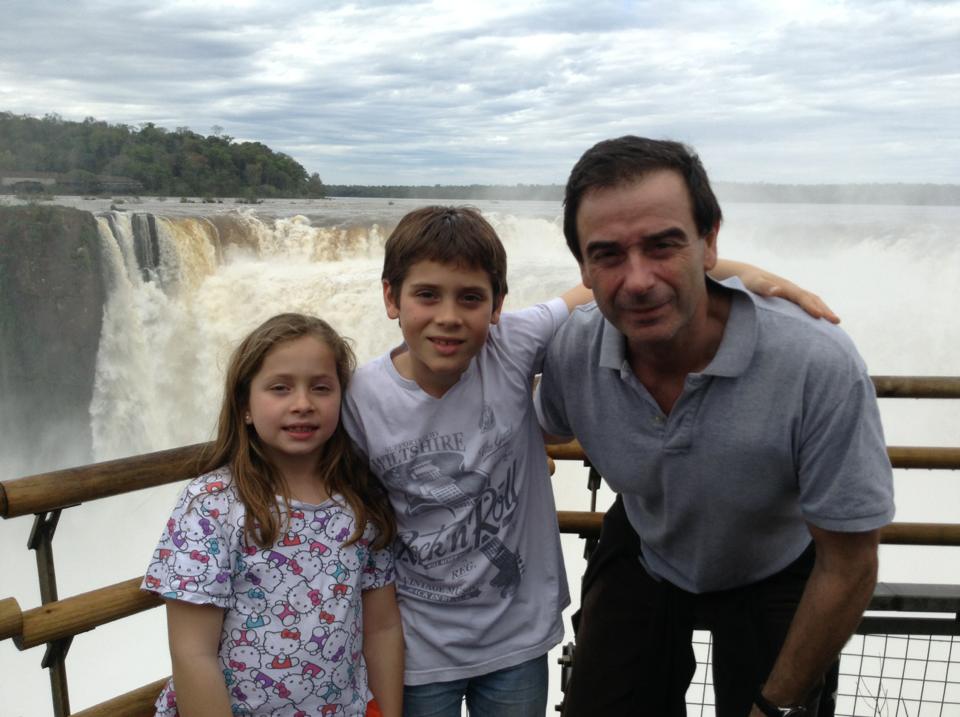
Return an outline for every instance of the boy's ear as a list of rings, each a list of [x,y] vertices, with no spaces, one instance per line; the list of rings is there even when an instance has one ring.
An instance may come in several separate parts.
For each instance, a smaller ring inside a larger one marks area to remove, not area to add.
[[[392,289],[388,280],[384,279],[382,282],[384,303],[388,317],[391,319],[399,319],[399,302],[395,300]]]
[[[492,313],[490,322],[492,326],[496,324],[500,321],[499,320],[505,298],[505,296],[500,296],[497,301]]]

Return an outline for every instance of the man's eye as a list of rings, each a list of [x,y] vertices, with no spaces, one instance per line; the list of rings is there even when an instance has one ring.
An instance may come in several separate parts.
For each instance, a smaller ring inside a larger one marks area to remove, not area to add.
[[[594,263],[610,263],[616,260],[618,253],[612,250],[602,250],[591,253],[590,258]]]

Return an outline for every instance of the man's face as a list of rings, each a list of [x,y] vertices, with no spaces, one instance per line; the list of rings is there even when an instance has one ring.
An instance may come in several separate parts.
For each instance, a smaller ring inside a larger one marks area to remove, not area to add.
[[[706,316],[706,287],[704,273],[715,266],[717,226],[705,237],[700,238],[694,221],[689,193],[681,176],[672,170],[659,170],[622,185],[592,190],[583,197],[577,215],[577,226],[582,254],[581,273],[585,285],[592,289],[600,311],[626,338],[631,351],[666,348],[683,342]]]

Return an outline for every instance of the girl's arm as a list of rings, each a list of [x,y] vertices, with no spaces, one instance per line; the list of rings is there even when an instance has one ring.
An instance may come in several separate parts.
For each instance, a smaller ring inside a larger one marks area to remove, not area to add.
[[[172,661],[174,686],[178,711],[181,717],[232,717],[231,705],[224,677],[219,664],[218,653],[224,610],[215,606],[194,604],[176,600],[166,600],[166,606],[170,652]]]
[[[367,667],[369,686],[376,700],[383,717],[401,717],[402,711],[404,660],[404,646],[400,616],[394,583],[382,587],[365,591],[362,596],[363,622],[363,652]]]
[[[709,273],[712,278],[721,280],[736,275],[742,280],[747,289],[762,296],[776,296],[792,302],[798,305],[815,318],[823,318],[835,324],[839,323],[840,319],[819,296],[800,287],[791,281],[747,263],[718,258],[716,265]]]

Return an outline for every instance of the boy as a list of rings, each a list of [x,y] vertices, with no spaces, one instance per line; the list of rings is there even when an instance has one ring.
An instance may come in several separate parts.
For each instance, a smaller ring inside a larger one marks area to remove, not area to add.
[[[399,320],[405,343],[357,370],[345,401],[343,418],[346,428],[386,488],[398,519],[397,588],[406,644],[404,714],[459,717],[464,696],[472,717],[544,716],[547,697],[547,651],[562,639],[561,611],[570,603],[542,435],[532,405],[531,383],[541,364],[546,346],[573,307],[592,298],[582,285],[547,303],[501,315],[507,288],[505,251],[493,228],[475,209],[428,206],[405,215],[386,243],[382,283],[387,316]],[[752,284],[769,294],[772,285],[760,274]],[[798,295],[824,314],[811,294]]]

